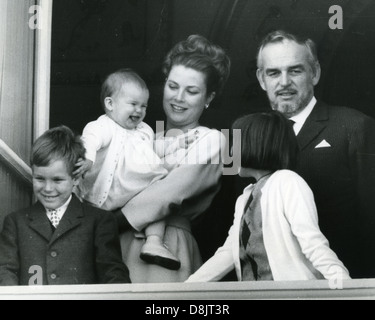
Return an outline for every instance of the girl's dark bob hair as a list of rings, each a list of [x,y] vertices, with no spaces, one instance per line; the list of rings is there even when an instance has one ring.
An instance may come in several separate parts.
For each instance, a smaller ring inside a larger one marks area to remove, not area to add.
[[[297,140],[291,124],[287,118],[279,112],[275,111],[265,113],[258,113],[245,116],[240,118],[233,123],[232,130],[237,129],[241,130],[241,166],[245,168],[250,168],[260,170],[269,170],[274,171],[286,169],[291,170],[295,170],[298,158],[299,149]]]

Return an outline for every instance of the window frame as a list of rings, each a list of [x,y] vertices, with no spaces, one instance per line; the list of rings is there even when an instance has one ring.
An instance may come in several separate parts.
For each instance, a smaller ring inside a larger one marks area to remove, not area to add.
[[[49,129],[50,117],[50,84],[51,62],[52,30],[52,16],[53,0],[37,0],[36,3],[41,9],[38,13],[41,23],[40,27],[35,30],[35,72],[34,101],[33,138],[36,139],[47,130]]]
[[[333,291],[331,282],[325,280],[278,282],[231,282],[171,284],[141,284],[73,286],[23,287],[0,288],[0,299],[47,299],[55,299],[59,300],[68,299],[133,299],[145,300],[168,299],[174,300],[179,299],[186,299],[197,300],[210,298],[211,300],[220,299],[354,299],[370,299],[375,297],[375,279],[361,279],[343,281],[343,289]],[[34,140],[49,128],[50,118],[50,90],[51,68],[52,22],[53,0],[36,0],[36,4],[42,8],[39,17],[42,23],[40,29],[35,29],[35,70],[33,136]]]

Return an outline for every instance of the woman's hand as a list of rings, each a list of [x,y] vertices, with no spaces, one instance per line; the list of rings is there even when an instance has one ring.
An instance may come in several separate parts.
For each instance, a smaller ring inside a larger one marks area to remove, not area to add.
[[[76,164],[75,166],[76,170],[73,172],[73,176],[77,177],[75,178],[80,178],[80,177],[84,178],[85,174],[92,168],[93,164],[94,163],[90,160],[80,158]]]

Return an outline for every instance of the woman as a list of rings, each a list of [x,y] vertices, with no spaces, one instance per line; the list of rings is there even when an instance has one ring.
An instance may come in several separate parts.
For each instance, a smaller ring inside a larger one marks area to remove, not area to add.
[[[166,178],[153,184],[130,201],[118,216],[121,230],[130,226],[133,230],[125,232],[121,237],[124,262],[128,263],[133,283],[183,282],[201,266],[202,262],[197,243],[191,233],[191,222],[207,210],[220,188],[220,180],[223,168],[221,151],[225,146],[225,139],[219,131],[200,126],[200,118],[215,97],[222,89],[229,75],[230,69],[230,60],[223,50],[202,37],[194,35],[176,45],[168,54],[163,65],[163,71],[166,77],[164,92],[163,105],[166,116],[166,132],[157,135],[156,151],[163,161],[169,173]],[[170,251],[182,262],[179,270],[169,270],[156,265],[146,263],[140,259],[141,248],[145,241],[143,236],[134,231],[143,231],[149,224],[168,217],[168,225],[165,236],[165,241]]]
[[[240,177],[254,177],[257,182],[247,187],[237,201],[234,222],[224,246],[193,275],[189,278],[187,282],[201,282],[218,280],[235,268],[239,281],[268,281],[307,280],[324,278],[337,280],[350,279],[347,269],[329,247],[328,242],[319,229],[316,208],[312,192],[304,180],[290,169],[294,168],[297,159],[298,145],[292,128],[283,114],[275,112],[256,114],[240,118],[233,127],[241,130],[242,145]]]

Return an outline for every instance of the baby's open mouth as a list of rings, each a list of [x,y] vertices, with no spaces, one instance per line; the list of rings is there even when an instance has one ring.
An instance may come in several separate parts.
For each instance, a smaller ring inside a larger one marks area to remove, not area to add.
[[[136,116],[130,116],[130,119],[134,122],[139,122],[141,118],[142,117]]]

